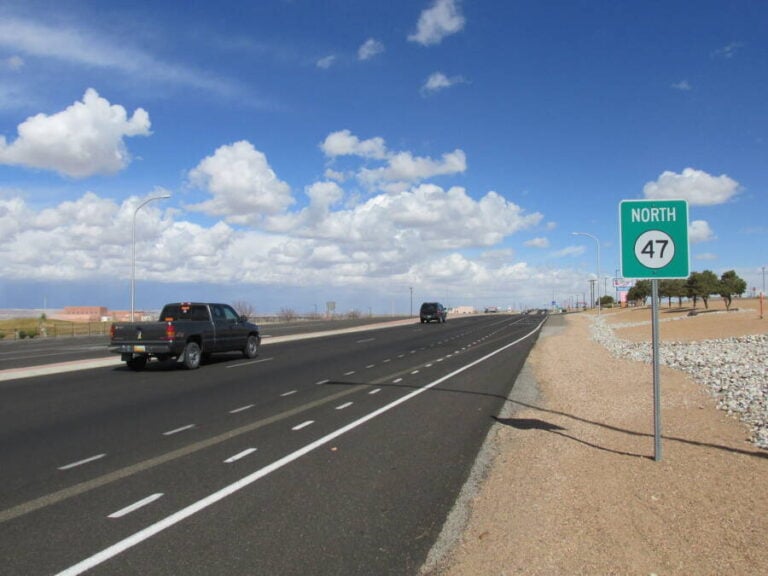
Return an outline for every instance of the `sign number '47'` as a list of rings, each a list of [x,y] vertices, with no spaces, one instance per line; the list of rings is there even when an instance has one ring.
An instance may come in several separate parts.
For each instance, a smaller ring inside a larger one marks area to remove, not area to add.
[[[681,200],[657,201],[633,201],[625,200],[620,203],[621,266],[623,278],[686,278],[689,274],[688,217],[687,202]]]
[[[644,233],[639,236],[635,244],[635,255],[639,262],[646,267],[652,269],[658,269],[668,265],[673,260],[675,253],[675,244],[671,237],[663,231],[653,230]]]

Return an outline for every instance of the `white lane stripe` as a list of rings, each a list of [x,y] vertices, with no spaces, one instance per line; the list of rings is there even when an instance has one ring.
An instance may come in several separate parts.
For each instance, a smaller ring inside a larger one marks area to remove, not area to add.
[[[122,517],[135,511],[157,500],[163,496],[163,493],[156,493],[145,498],[120,510],[108,515],[108,518],[116,519]]]
[[[372,390],[369,392],[368,393],[369,395],[373,395],[378,393],[382,390],[379,388]]]
[[[348,402],[346,403],[345,403],[336,407],[335,409],[338,410],[342,410],[354,404],[352,403],[354,402]]]
[[[245,457],[251,454],[257,450],[257,448],[250,448],[232,456],[224,461],[224,463],[232,463]]]
[[[344,376],[349,376],[355,374],[355,370],[344,373]]]
[[[370,342],[375,340],[375,338],[365,338],[367,339],[362,339],[357,341],[357,343],[365,343]]]
[[[175,429],[164,432],[163,433],[164,436],[168,436],[172,435],[191,429],[195,427],[195,424],[191,424]]]
[[[79,461],[64,465],[57,469],[62,471],[77,467],[100,459],[106,456],[106,454],[99,454]]]
[[[293,427],[292,429],[293,431],[297,431],[307,427],[313,424],[314,422],[313,420],[309,420],[302,423]]]
[[[393,380],[393,383],[397,384],[398,383],[402,382],[403,379],[400,377]]]
[[[232,410],[228,413],[232,414],[235,414],[249,409],[255,406],[253,405],[255,404],[249,404],[251,405],[246,405]]]
[[[94,567],[99,565],[146,540],[241,490],[262,478],[373,419],[418,395],[481,363],[530,337],[540,329],[544,322],[543,320],[539,325],[526,335],[424,386],[327,435],[316,440],[243,478],[147,527],[68,568],[57,574],[57,576],[77,576]]]
[[[286,397],[294,394],[298,391],[296,390],[292,390],[279,395],[282,397]]]
[[[322,385],[327,383],[331,380],[327,379],[324,379],[317,382],[316,381],[316,385]]]

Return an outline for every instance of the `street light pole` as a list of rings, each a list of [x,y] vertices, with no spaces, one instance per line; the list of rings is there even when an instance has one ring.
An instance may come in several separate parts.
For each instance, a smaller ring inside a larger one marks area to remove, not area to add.
[[[161,196],[151,197],[139,204],[134,211],[132,223],[132,262],[131,285],[131,303],[130,318],[132,323],[134,321],[135,299],[135,282],[136,260],[136,217],[139,210],[148,203],[156,200],[167,199],[171,197],[169,193]]]
[[[572,235],[576,235],[585,236],[593,239],[596,243],[597,251],[596,250],[597,256],[597,291],[598,311],[598,315],[602,314],[601,313],[600,290],[600,285],[599,281],[600,277],[600,245],[599,241],[597,237],[591,234],[582,232],[572,232]]]

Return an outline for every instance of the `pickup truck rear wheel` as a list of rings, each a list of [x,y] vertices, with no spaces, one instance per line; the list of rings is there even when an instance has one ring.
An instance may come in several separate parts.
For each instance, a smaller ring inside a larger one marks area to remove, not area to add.
[[[259,342],[257,337],[253,335],[250,335],[247,340],[244,348],[243,353],[246,358],[255,358],[258,353],[258,346]]]
[[[202,356],[200,347],[197,342],[191,341],[185,345],[183,360],[183,364],[186,369],[193,370],[199,368]]]

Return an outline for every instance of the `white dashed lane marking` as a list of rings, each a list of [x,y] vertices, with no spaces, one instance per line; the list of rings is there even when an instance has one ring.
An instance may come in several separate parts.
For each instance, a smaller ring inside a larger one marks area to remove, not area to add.
[[[315,420],[309,420],[297,425],[292,428],[293,431],[297,431],[307,427],[313,424]]]
[[[195,424],[190,424],[185,426],[164,432],[163,434],[164,436],[168,436],[176,434],[185,431],[189,430],[195,427]]]
[[[145,506],[146,506],[162,497],[164,493],[156,493],[113,513],[108,515],[108,518],[116,519],[122,517],[135,511]]]
[[[258,450],[255,448],[249,448],[239,453],[232,456],[224,461],[226,463],[232,463],[237,461],[251,454]]]
[[[71,469],[103,458],[107,455],[105,454],[99,454],[68,464],[64,465],[58,468],[58,469],[62,471]]]

